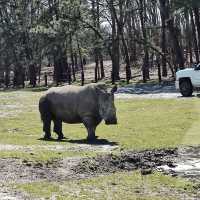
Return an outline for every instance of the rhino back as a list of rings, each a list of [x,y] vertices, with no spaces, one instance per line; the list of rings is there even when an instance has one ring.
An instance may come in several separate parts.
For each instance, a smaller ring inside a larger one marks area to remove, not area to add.
[[[48,91],[46,95],[47,98],[50,103],[51,107],[51,111],[55,118],[58,118],[67,123],[80,123],[82,122],[82,118],[87,116],[91,116],[95,118],[99,118],[98,99],[94,86],[79,87],[77,86],[65,86],[63,87],[57,88],[53,88]]]

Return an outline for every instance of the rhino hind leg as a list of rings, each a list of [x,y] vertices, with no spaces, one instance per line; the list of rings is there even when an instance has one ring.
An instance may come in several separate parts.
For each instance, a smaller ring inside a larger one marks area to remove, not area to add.
[[[45,132],[44,139],[48,139],[46,140],[51,139],[51,119],[45,119],[43,122],[43,131]]]
[[[44,139],[51,139],[51,122],[52,118],[49,107],[49,102],[45,99],[47,98],[41,98],[40,102],[39,103],[39,110],[41,115],[41,119],[43,123],[43,130],[45,134],[44,137]]]
[[[58,140],[60,140],[64,139],[64,136],[62,132],[62,121],[60,120],[54,119],[54,131],[58,136]]]

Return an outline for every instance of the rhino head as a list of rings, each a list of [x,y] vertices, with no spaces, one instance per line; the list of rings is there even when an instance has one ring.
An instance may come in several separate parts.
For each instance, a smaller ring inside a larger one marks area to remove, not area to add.
[[[117,90],[117,86],[116,86],[110,91],[112,92],[107,92],[107,90],[105,89],[100,89],[98,93],[99,93],[99,99],[98,97],[99,105],[99,110],[100,116],[104,119],[106,124],[109,125],[113,124],[117,124],[116,109],[114,102],[114,94]]]

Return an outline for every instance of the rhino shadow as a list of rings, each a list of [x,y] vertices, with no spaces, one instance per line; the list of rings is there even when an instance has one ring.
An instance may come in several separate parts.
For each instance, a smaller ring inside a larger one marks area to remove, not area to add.
[[[89,141],[87,139],[73,140],[68,140],[69,143],[76,144],[85,144],[100,145],[105,145],[116,146],[119,144],[116,142],[112,142],[106,139],[100,139],[96,138],[95,140]]]
[[[53,142],[60,143],[60,142],[63,143],[80,144],[85,144],[100,145],[105,145],[116,146],[120,144],[116,142],[112,142],[106,139],[98,139],[98,137],[95,137],[97,138],[92,141],[88,141],[87,139],[71,140],[67,138],[65,138],[62,140],[60,140],[52,138],[47,140],[43,138],[37,139],[41,141]]]
[[[64,143],[65,141],[65,143],[69,141],[67,140],[69,139],[65,138],[61,140],[59,140],[55,138],[46,139],[44,138],[40,138],[37,140],[42,141],[51,142],[60,143],[60,142]]]

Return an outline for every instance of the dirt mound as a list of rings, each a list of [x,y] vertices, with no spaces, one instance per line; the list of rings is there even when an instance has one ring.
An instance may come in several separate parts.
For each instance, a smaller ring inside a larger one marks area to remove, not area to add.
[[[100,173],[111,173],[119,171],[129,171],[134,170],[141,169],[142,174],[148,174],[152,172],[152,170],[159,166],[165,165],[170,166],[172,166],[174,158],[177,156],[177,149],[164,149],[160,150],[151,150],[139,152],[126,152],[122,153],[119,155],[110,154],[105,156],[98,156],[97,158],[89,159],[83,159],[83,161],[76,166],[77,167],[73,169],[76,173],[82,174],[81,173],[93,174]]]

